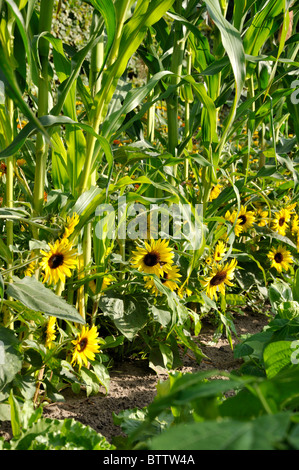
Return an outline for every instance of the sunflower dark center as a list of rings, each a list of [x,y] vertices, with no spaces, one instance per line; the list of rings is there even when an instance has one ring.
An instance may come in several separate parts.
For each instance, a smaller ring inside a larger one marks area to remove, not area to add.
[[[274,259],[276,263],[281,263],[283,261],[283,257],[282,253],[278,252],[274,255]]]
[[[282,216],[279,220],[279,226],[283,226],[285,222],[285,218],[283,217]]]
[[[220,284],[225,280],[227,275],[226,271],[223,271],[219,272],[211,279],[210,284],[212,286],[216,286]]]
[[[48,264],[51,269],[55,269],[62,265],[64,260],[64,256],[61,254],[54,254],[49,258],[48,263]]]
[[[241,215],[237,218],[241,220],[240,225],[244,225],[246,223],[247,219],[245,215]]]
[[[87,338],[82,338],[78,345],[78,348],[79,352],[83,352],[86,347],[88,342]]]
[[[163,285],[166,281],[167,283],[168,278],[168,274],[167,272],[163,272],[163,277],[162,275],[161,280],[161,281]]]
[[[148,253],[144,256],[144,260],[143,260],[145,265],[149,267],[152,267],[159,263],[160,257],[161,256],[157,253],[153,251]]]

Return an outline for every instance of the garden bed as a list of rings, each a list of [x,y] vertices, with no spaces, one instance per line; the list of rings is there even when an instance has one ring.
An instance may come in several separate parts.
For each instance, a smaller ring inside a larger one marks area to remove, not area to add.
[[[66,389],[64,396],[66,401],[52,403],[44,407],[44,416],[54,419],[72,418],[94,429],[109,441],[114,437],[122,434],[120,428],[113,423],[113,413],[117,414],[125,409],[142,408],[151,403],[155,396],[157,383],[167,379],[168,375],[167,371],[161,369],[156,372],[148,367],[148,361],[131,360],[116,364],[110,372],[110,386],[109,393],[105,396],[105,390],[99,395],[87,397],[84,389],[78,394],[72,393],[71,389]],[[208,322],[204,322],[202,330],[198,338],[202,351],[210,359],[204,360],[199,364],[188,354],[182,356],[183,366],[177,370],[184,372],[196,372],[200,370],[211,370],[232,371],[240,366],[241,361],[234,358],[234,353],[225,337],[220,338],[217,342],[212,341],[216,328]],[[234,314],[234,323],[238,337],[233,337],[234,346],[241,335],[252,334],[260,332],[269,320],[268,316],[247,310],[242,314]],[[11,434],[9,422],[0,423],[0,435],[9,438]]]

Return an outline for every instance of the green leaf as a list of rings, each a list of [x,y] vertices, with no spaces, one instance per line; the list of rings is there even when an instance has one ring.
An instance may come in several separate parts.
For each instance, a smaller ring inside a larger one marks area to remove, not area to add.
[[[267,39],[272,32],[272,27],[274,20],[275,16],[279,15],[282,11],[284,2],[279,1],[275,0],[270,0],[265,2],[263,7],[258,10],[251,23],[244,35],[243,41],[246,54],[255,56],[259,55],[260,50],[265,43]]]
[[[295,274],[294,276],[292,288],[293,295],[293,299],[298,302],[299,302],[299,269],[297,269]]]
[[[225,299],[227,304],[235,306],[236,305],[245,305],[247,302],[245,297],[243,296],[245,295],[231,294],[226,294]]]
[[[120,107],[109,115],[105,120],[103,124],[102,130],[102,134],[108,138],[114,133],[117,132],[119,127],[124,120],[127,115],[137,107],[144,105],[144,114],[148,107],[149,109],[149,104],[147,103],[144,104],[144,100],[160,81],[164,78],[173,74],[168,71],[161,71],[149,79],[145,85],[133,89],[128,92],[125,97]],[[128,122],[132,123],[133,119]],[[138,116],[140,115],[138,112]]]
[[[150,449],[153,450],[222,450],[275,450],[279,442],[283,443],[290,423],[290,413],[281,413],[276,415],[262,416],[254,420],[246,422],[235,420],[228,420],[221,422],[214,421],[196,422],[185,424],[179,424],[170,428],[150,441]]]
[[[242,39],[240,33],[233,25],[229,23],[223,15],[218,0],[205,0],[208,12],[211,18],[219,29],[223,46],[229,58],[232,68],[235,80],[235,95],[233,104],[224,130],[219,145],[220,149],[222,149],[229,130],[235,117],[237,105],[239,101],[245,81],[246,75],[245,56]]]
[[[14,16],[23,41],[26,53],[26,60],[28,63],[29,68],[30,68],[31,62],[31,52],[29,42],[26,31],[26,28],[23,17],[15,2],[12,0],[6,0],[6,2],[9,6],[10,9]]]
[[[165,368],[168,369],[172,368],[173,364],[173,353],[171,349],[167,344],[159,342],[159,347],[162,357],[163,363]]]
[[[5,288],[4,287],[4,283],[2,275],[0,273],[0,304],[1,306],[4,296],[4,292]]]
[[[277,305],[282,303],[284,301],[292,301],[293,299],[293,295],[292,290],[288,283],[285,282],[280,280],[277,280],[270,285],[268,290],[269,294],[269,299],[273,309],[274,309],[275,312],[277,309]]]
[[[86,392],[88,397],[91,394],[97,394],[99,391],[99,381],[97,376],[93,371],[88,369],[84,367],[82,367],[80,371],[80,374],[82,379],[86,386]]]
[[[5,261],[10,262],[12,261],[12,254],[10,250],[4,242],[2,238],[0,240],[0,257],[4,259]]]
[[[7,328],[0,327],[0,391],[3,390],[6,385],[13,381],[14,377],[19,373],[22,367],[23,361],[23,356],[19,350],[19,342],[15,335],[13,331]]]
[[[93,370],[101,385],[105,387],[107,393],[109,392],[110,378],[109,372],[108,371],[105,365],[99,362],[93,361],[92,365],[93,369]]]
[[[268,378],[272,378],[282,369],[287,366],[291,366],[291,357],[293,350],[291,346],[293,341],[276,341],[272,342],[265,347],[263,356],[266,373]]]
[[[287,301],[281,303],[277,305],[277,315],[281,318],[289,319],[290,320],[299,316],[299,303],[296,301]]]
[[[8,401],[10,406],[11,414],[11,424],[12,428],[13,436],[17,438],[21,433],[21,411],[20,406],[18,402],[14,396],[12,390],[11,392]]]
[[[32,277],[26,277],[21,280],[14,276],[13,282],[8,285],[7,290],[7,294],[17,300],[30,309],[68,321],[85,324],[85,321],[75,308],[66,302],[63,298],[58,296],[43,284]]]
[[[109,316],[119,330],[128,340],[132,341],[138,331],[146,325],[148,318],[148,311],[149,307],[147,299],[143,296],[123,295],[113,293],[108,293],[99,300],[99,307],[103,312],[103,314]]]
[[[151,310],[154,320],[158,322],[164,327],[165,327],[170,323],[171,319],[171,313],[167,310],[163,310],[165,309],[158,308],[154,305],[152,305]]]
[[[236,379],[222,380],[224,379],[214,379],[209,381],[205,380],[212,376],[217,376],[217,371],[203,371],[192,374],[188,373],[182,375],[175,379],[175,381],[171,388],[169,394],[156,399],[148,408],[150,417],[153,418],[170,406],[184,406],[205,397],[211,397],[220,395],[239,386],[240,382]]]
[[[202,102],[207,111],[208,115],[208,120],[209,124],[206,131],[206,140],[210,142],[216,141],[217,138],[216,133],[216,110],[215,105],[213,101],[209,96],[203,83],[196,83],[192,76],[185,76],[184,79],[186,82],[191,84],[193,90],[195,95],[196,95],[200,102]]]
[[[116,16],[115,7],[112,0],[90,0],[91,4],[98,10],[104,19],[106,27],[107,40],[105,47],[105,54],[99,74],[100,75],[106,63],[107,58],[113,43],[115,37],[116,31]]]
[[[112,450],[116,448],[108,442],[105,437],[98,433],[93,429],[73,419],[66,419],[62,420],[46,418],[40,418],[25,430],[22,433],[18,439],[15,439],[10,442],[10,450]]]
[[[99,142],[107,156],[108,162],[113,158],[111,152],[110,146],[108,142],[104,137],[100,136],[94,131],[92,127],[86,124],[75,121],[71,119],[67,116],[60,116],[58,117],[50,115],[40,117],[40,123],[46,128],[51,128],[57,126],[64,126],[68,125],[78,127],[94,136]],[[5,149],[0,152],[0,158],[3,159],[15,154],[19,150],[20,150],[25,143],[28,137],[35,133],[37,129],[36,123],[28,123],[21,131],[9,146]]]

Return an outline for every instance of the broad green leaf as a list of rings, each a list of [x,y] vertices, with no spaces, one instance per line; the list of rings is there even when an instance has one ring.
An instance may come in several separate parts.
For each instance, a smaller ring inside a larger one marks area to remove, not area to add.
[[[294,276],[292,288],[293,295],[293,299],[298,302],[299,302],[299,269],[297,269],[295,274]]]
[[[7,294],[17,300],[30,309],[63,319],[69,321],[83,324],[86,322],[74,307],[66,302],[63,298],[58,296],[43,284],[32,277],[26,277],[21,280],[17,278],[14,278],[7,288]]]
[[[19,342],[14,332],[8,328],[0,327],[0,391],[2,391],[6,385],[13,381],[14,377],[19,373],[22,367],[23,360],[23,356],[19,350]]]
[[[262,416],[250,421],[246,422],[235,420],[196,422],[180,424],[172,427],[150,440],[150,450],[174,450],[178,451],[182,449],[187,450],[275,450],[279,442],[283,443],[290,423],[290,413],[283,413],[275,415]],[[188,463],[188,458],[186,455],[186,460]]]
[[[265,347],[263,356],[266,373],[268,378],[272,378],[282,369],[287,366],[291,366],[291,357],[293,350],[291,346],[293,341],[274,341],[269,344]]]
[[[82,367],[80,371],[80,374],[82,379],[86,386],[86,392],[88,397],[91,394],[97,394],[99,391],[99,381],[96,375],[93,371],[88,369],[84,367]]]
[[[148,320],[148,311],[149,307],[147,299],[141,295],[136,296],[130,295],[122,296],[113,292],[109,292],[99,300],[99,306],[104,314],[110,318],[121,333],[130,341],[132,341],[139,330],[145,326]]]
[[[166,343],[159,342],[159,347],[162,357],[164,366],[166,369],[170,369],[173,365],[173,353],[169,345],[165,344]]]
[[[40,418],[26,429],[24,429],[18,439],[12,440],[9,447],[10,450],[84,450],[88,451],[93,450],[112,450],[116,448],[108,442],[105,437],[100,434],[90,427],[83,424],[73,419],[66,419],[62,420],[47,418]]]
[[[92,366],[93,370],[99,381],[101,385],[105,387],[107,393],[109,392],[110,380],[110,376],[109,372],[104,364],[94,361],[93,360]]]
[[[11,414],[11,423],[13,435],[17,439],[21,433],[21,409],[19,404],[17,400],[13,394],[12,389],[9,397],[8,400],[10,406]]]
[[[169,311],[164,309],[158,308],[154,305],[152,305],[151,310],[151,312],[155,321],[159,322],[163,327],[167,327],[171,320],[171,315]]]
[[[285,318],[291,320],[291,319],[299,316],[299,302],[297,301],[286,301],[288,302],[283,302],[278,305],[277,306],[277,314],[278,314],[280,318]]]
[[[226,294],[225,299],[227,304],[230,305],[243,305],[247,303],[246,297],[242,295],[236,294]]]
[[[12,261],[12,254],[10,250],[4,242],[2,238],[0,240],[0,257],[6,261],[8,262]]]
[[[293,295],[291,287],[285,282],[281,280],[278,280],[270,285],[268,290],[269,294],[269,299],[271,303],[273,309],[276,310],[278,304],[280,304],[285,301],[292,301],[293,299]]]

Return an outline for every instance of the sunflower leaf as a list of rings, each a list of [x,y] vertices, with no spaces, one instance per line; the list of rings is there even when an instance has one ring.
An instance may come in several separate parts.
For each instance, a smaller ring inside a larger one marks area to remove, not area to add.
[[[14,276],[13,282],[8,285],[7,290],[7,294],[16,300],[18,300],[29,309],[51,315],[61,319],[82,324],[86,323],[77,310],[63,299],[57,295],[43,284],[32,277],[26,277],[22,280]]]

